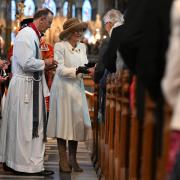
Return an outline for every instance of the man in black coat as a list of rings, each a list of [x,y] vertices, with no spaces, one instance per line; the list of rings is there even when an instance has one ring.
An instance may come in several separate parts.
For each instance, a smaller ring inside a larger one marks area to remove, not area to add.
[[[163,101],[161,88],[160,87],[160,83],[164,72],[165,62],[165,53],[167,49],[168,45],[168,40],[170,31],[169,24],[169,17],[172,0],[157,0],[159,1],[151,0],[129,0],[127,14],[125,18],[125,22],[123,25],[113,29],[108,48],[104,55],[103,62],[106,68],[111,72],[116,72],[116,52],[118,48],[125,63],[131,71],[133,73],[137,75],[138,82],[137,85],[137,95],[138,119],[142,120],[143,118],[144,108],[143,104],[144,98],[143,96],[145,88],[154,100],[159,102]]]
[[[103,56],[106,51],[108,47],[109,40],[109,36],[108,38],[104,39],[101,44],[99,51],[98,58],[98,63],[96,65],[94,75],[94,82],[98,84],[99,84],[101,79],[103,76],[105,69],[105,67],[103,61]]]
[[[159,1],[151,0],[129,0],[127,12],[125,19],[125,23],[121,26],[114,28],[110,39],[109,46],[104,56],[104,63],[106,68],[111,72],[116,72],[116,52],[118,48],[120,51],[124,61],[131,71],[136,74],[138,78],[142,84],[149,92],[152,98],[156,101],[162,95],[160,86],[160,82],[162,78],[164,72],[165,60],[165,53],[167,49],[168,45],[169,31],[170,33],[169,22],[169,16],[171,4],[172,0],[157,0]]]
[[[98,112],[99,120],[103,122],[105,121],[105,107],[106,91],[106,82],[107,76],[109,73],[109,72],[105,67],[103,63],[103,56],[108,47],[109,37],[103,40],[100,48],[98,57],[98,61],[95,68],[94,75],[94,82],[97,84],[99,84],[99,97]]]
[[[144,107],[145,91],[147,91],[156,104],[156,108],[154,114],[156,122],[155,129],[155,138],[154,143],[155,145],[154,154],[159,156],[161,144],[161,133],[163,125],[163,101],[162,91],[160,86],[162,77],[163,77],[165,64],[165,56],[168,45],[168,41],[170,30],[170,24],[169,19],[172,0],[129,0],[127,8],[127,14],[125,18],[125,23],[121,26],[114,29],[110,40],[108,49],[104,55],[104,63],[106,68],[111,72],[115,72],[116,68],[115,63],[116,65],[116,50],[119,49],[124,61],[128,67],[137,77],[137,90],[136,88],[137,96],[137,111],[138,119],[142,121],[144,117]]]

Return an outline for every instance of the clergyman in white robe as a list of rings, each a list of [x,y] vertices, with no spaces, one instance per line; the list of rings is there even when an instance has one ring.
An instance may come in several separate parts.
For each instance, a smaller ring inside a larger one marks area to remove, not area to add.
[[[15,42],[13,52],[12,66],[13,76],[10,83],[4,109],[2,115],[3,116],[1,129],[0,136],[0,162],[5,162],[7,166],[17,171],[21,172],[25,172],[32,173],[39,172],[44,170],[44,166],[43,164],[45,145],[43,141],[43,98],[50,95],[45,81],[44,74],[43,74],[39,83],[39,115],[38,138],[32,138],[33,120],[33,72],[40,71],[44,72],[45,65],[44,61],[36,58],[37,48],[35,42],[39,48],[39,40],[34,30],[30,27],[26,27],[18,33]]]

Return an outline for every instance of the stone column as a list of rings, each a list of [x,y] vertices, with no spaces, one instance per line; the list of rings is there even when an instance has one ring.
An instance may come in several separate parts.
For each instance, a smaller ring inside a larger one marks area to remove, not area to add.
[[[72,17],[72,5],[73,1],[72,0],[68,0],[68,10],[67,17],[68,19]]]
[[[75,1],[76,11],[76,17],[80,19],[82,19],[82,9],[83,1],[81,0],[77,0]]]
[[[44,0],[35,0],[34,3],[35,1],[36,10],[40,8],[42,8],[42,3],[43,5]]]
[[[63,15],[62,11],[62,7],[63,5],[62,0],[55,0],[56,5],[57,9],[57,16],[62,16]]]
[[[96,20],[96,16],[98,12],[97,10],[98,3],[99,1],[93,0],[91,1],[91,5],[92,5],[92,20]],[[101,1],[101,0],[100,1]]]
[[[4,10],[6,24],[5,29],[5,43],[4,50],[4,54],[7,55],[8,50],[11,44],[11,33],[12,29],[11,24],[12,26],[11,17],[11,0],[5,0],[6,2],[6,6]]]
[[[98,3],[97,7],[98,5],[98,9],[97,13],[101,15],[102,16],[103,15],[109,10],[113,8],[115,8],[115,1],[109,0],[99,0]]]

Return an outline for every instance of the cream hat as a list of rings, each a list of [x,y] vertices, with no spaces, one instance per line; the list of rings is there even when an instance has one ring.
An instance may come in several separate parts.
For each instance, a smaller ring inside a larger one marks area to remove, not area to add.
[[[66,21],[65,22],[63,25],[63,30],[60,34],[60,36],[59,36],[62,41],[68,34],[80,29],[86,29],[88,25],[86,22],[82,22],[77,18],[71,18]]]

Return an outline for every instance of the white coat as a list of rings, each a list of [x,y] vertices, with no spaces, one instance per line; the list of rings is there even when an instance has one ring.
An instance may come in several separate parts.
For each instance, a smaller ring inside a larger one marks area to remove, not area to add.
[[[80,43],[76,44],[78,45],[74,49],[68,41],[61,41],[63,42],[56,43],[54,49],[54,59],[59,63],[56,71],[54,79],[52,85],[50,95],[50,108],[48,124],[47,133],[48,137],[56,137],[64,139],[71,140],[82,141],[86,139],[86,136],[91,128],[91,124],[89,114],[88,107],[86,99],[82,75],[76,76],[76,68],[79,66],[84,66],[84,64],[88,62],[86,52],[86,48],[84,44]]]
[[[172,10],[171,25],[172,32],[171,30],[170,43],[169,48],[167,54],[167,60],[165,73],[164,77],[162,81],[162,87],[165,97],[167,101],[171,106],[173,110],[173,114],[171,124],[171,129],[178,130],[180,130],[180,51],[180,4],[180,0],[177,0],[173,2]]]
[[[36,51],[35,42],[39,45],[39,41],[37,36],[33,29],[29,27],[26,27],[17,34],[13,50],[13,54],[12,65],[13,76],[10,82],[4,109],[2,115],[3,116],[0,137],[0,162],[6,162],[7,166],[17,171],[23,172],[27,172],[31,173],[38,172],[44,170],[43,159],[44,161],[44,154],[45,146],[43,142],[43,115],[42,100],[44,97],[50,95],[45,81],[44,74],[39,84],[39,130],[39,138],[32,139],[33,119],[33,81],[32,77],[34,71],[43,71],[45,66],[44,60],[39,59],[35,59],[36,55]]]

